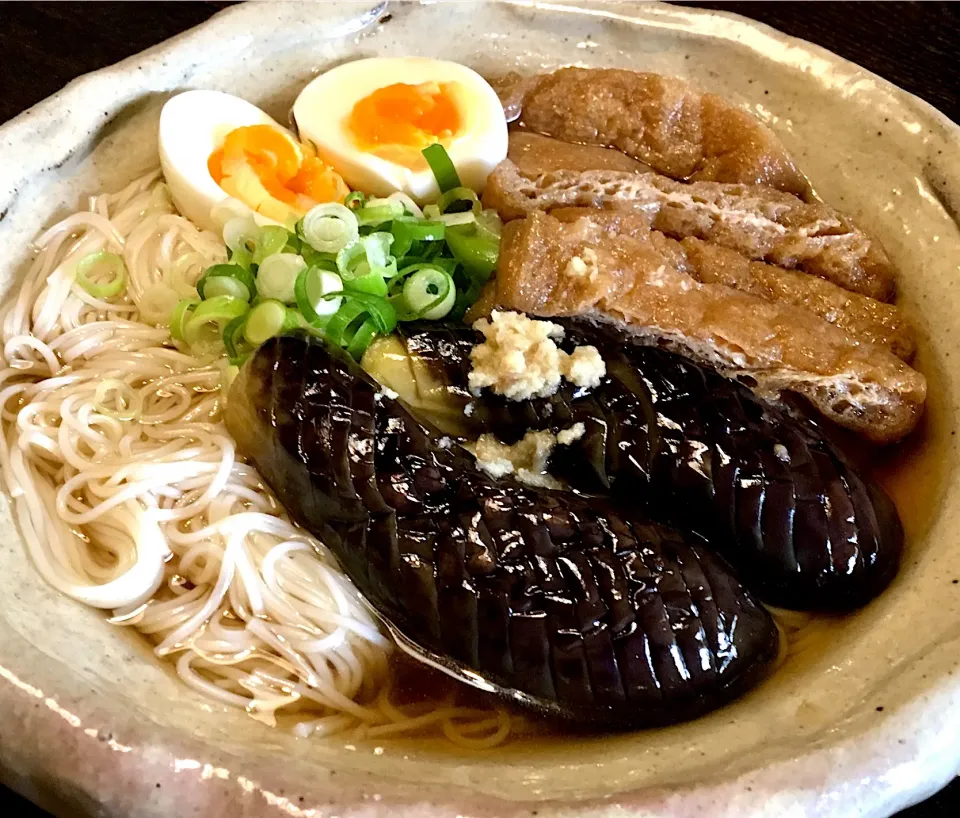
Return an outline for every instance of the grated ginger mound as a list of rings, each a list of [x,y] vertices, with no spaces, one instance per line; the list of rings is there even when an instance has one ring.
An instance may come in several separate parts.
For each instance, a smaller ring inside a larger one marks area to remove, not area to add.
[[[571,355],[559,349],[555,343],[564,337],[563,327],[548,321],[534,320],[520,313],[493,310],[490,320],[480,318],[473,327],[484,335],[485,340],[471,351],[472,370],[468,376],[469,389],[475,396],[487,387],[510,400],[523,400],[548,397],[556,392],[564,376],[579,387],[597,386],[605,373],[605,364],[594,346],[579,346]]]
[[[563,485],[547,472],[548,461],[556,445],[570,445],[584,435],[585,428],[583,423],[577,423],[555,435],[548,431],[528,431],[522,440],[510,445],[501,442],[493,434],[482,434],[474,443],[466,446],[477,459],[477,465],[492,478],[499,479],[508,475],[514,475],[522,482],[535,487],[559,489]]]

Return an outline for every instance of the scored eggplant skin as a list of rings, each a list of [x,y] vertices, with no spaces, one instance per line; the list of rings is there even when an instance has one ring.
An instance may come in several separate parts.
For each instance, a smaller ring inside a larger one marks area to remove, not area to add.
[[[745,584],[765,602],[794,609],[840,611],[860,607],[883,590],[898,570],[904,535],[895,506],[879,487],[861,475],[812,420],[799,419],[759,399],[746,387],[669,350],[632,343],[602,328],[560,320],[567,330],[565,345],[594,343],[605,360],[608,374],[596,390],[581,390],[565,382],[553,397],[516,402],[486,392],[469,407],[472,433],[489,432],[508,444],[516,441],[529,429],[558,431],[583,421],[586,432],[573,446],[556,447],[549,470],[579,490],[606,493],[622,508],[642,504],[655,519],[700,533],[737,569]],[[453,396],[462,396],[470,368],[469,351],[483,336],[466,328],[418,324],[401,329],[406,347],[424,360],[451,385]]]
[[[294,519],[328,544],[362,594],[389,623],[426,656],[454,670],[469,670],[498,692],[536,710],[589,729],[617,729],[664,724],[695,717],[743,693],[771,670],[779,651],[779,632],[768,612],[745,590],[728,567],[695,537],[648,521],[641,514],[617,512],[603,499],[527,487],[509,480],[493,481],[478,470],[472,457],[421,424],[344,353],[311,336],[296,334],[267,341],[245,365],[230,391],[225,418],[241,452],[254,464]]]

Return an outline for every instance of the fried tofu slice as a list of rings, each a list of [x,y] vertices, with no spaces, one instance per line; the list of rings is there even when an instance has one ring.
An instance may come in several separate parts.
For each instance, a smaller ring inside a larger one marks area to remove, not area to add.
[[[678,246],[635,224],[628,230],[613,233],[602,219],[588,214],[567,223],[539,211],[505,226],[493,292],[485,294],[484,303],[544,317],[568,316],[615,324],[642,342],[662,344],[750,383],[761,396],[776,397],[785,389],[803,396],[825,416],[879,444],[897,441],[912,430],[921,414],[926,396],[926,379],[882,346],[857,341],[841,328],[787,304],[773,302],[716,282],[701,282],[678,264]]]
[[[525,157],[525,173],[508,157],[489,176],[483,195],[484,206],[495,208],[506,221],[540,210],[548,211],[561,207],[624,207],[646,218],[649,226],[677,239],[696,238],[735,250],[748,258],[819,276],[845,289],[883,301],[891,299],[895,288],[895,270],[879,241],[865,233],[850,218],[825,204],[804,202],[797,197],[768,187],[710,182],[681,183],[659,174],[600,169],[592,170],[539,170],[530,151]]]
[[[842,329],[856,340],[885,347],[908,363],[916,351],[915,333],[909,321],[898,307],[844,289],[817,277],[759,262],[753,262],[738,252],[694,238],[687,238],[678,242],[656,231],[650,232],[647,219],[628,210],[573,208],[560,208],[550,213],[562,222],[573,222],[585,216],[591,218],[608,232],[650,237],[678,269],[702,283],[721,284],[760,297],[767,301],[801,308]]]
[[[561,170],[579,172],[595,170],[607,170],[631,173],[653,173],[652,168],[615,149],[571,143],[534,133],[523,131],[514,131],[509,134],[507,157],[516,165],[521,175],[535,178],[541,174]]]
[[[532,78],[513,74],[493,82],[502,100],[508,121],[519,117],[525,129],[575,143],[616,148],[665,175],[678,180],[709,181],[765,185],[802,196],[810,195],[809,183],[796,166],[778,137],[757,119],[721,97],[701,93],[681,79],[627,70],[569,67]]]

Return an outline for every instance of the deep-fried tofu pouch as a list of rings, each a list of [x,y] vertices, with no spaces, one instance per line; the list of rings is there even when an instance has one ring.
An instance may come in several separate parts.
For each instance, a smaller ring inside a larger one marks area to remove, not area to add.
[[[526,129],[570,142],[615,148],[674,179],[760,184],[800,195],[809,194],[809,185],[776,135],[753,116],[719,96],[701,93],[681,79],[620,69],[577,68],[571,67],[530,78],[512,74],[494,82],[509,120],[518,116]]]
[[[896,271],[879,242],[860,229],[850,218],[823,203],[810,203],[768,187],[708,182],[682,183],[659,174],[607,169],[584,170],[554,169],[560,149],[552,149],[550,162],[540,158],[546,152],[538,148],[535,152],[529,148],[523,156],[524,170],[509,158],[496,167],[488,179],[483,198],[485,206],[495,208],[506,221],[539,210],[550,210],[560,207],[620,207],[644,215],[649,226],[677,239],[694,237],[738,251],[748,258],[816,275],[854,292],[885,301],[893,296]]]
[[[650,237],[678,269],[692,276],[701,283],[722,284],[760,297],[768,301],[805,309],[822,319],[844,330],[856,340],[885,347],[907,362],[912,359],[916,346],[913,327],[898,307],[842,288],[824,279],[764,263],[752,261],[736,251],[694,238],[686,238],[679,242],[654,231]],[[561,208],[550,213],[560,220],[569,223],[587,215],[611,233],[639,233],[642,239],[650,232],[645,218],[628,210],[611,209]]]
[[[922,411],[926,393],[926,379],[884,347],[856,340],[846,331],[790,304],[778,303],[716,282],[702,282],[684,269],[676,254],[685,250],[635,221],[626,227],[614,227],[600,214],[584,215],[566,223],[542,212],[505,225],[494,288],[476,309],[493,305],[539,316],[579,316],[591,320],[615,323],[642,341],[663,344],[735,377],[747,378],[759,393],[772,398],[785,389],[805,396],[822,414],[880,444],[899,440],[914,427]]]

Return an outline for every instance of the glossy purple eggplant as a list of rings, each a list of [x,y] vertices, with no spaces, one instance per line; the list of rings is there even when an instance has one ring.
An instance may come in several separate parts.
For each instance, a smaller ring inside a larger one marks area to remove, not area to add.
[[[402,330],[407,351],[427,363],[434,376],[446,385],[450,399],[463,409],[469,402],[463,435],[490,432],[509,444],[531,429],[561,430],[582,421],[587,431],[573,446],[556,448],[549,470],[581,491],[607,493],[620,508],[643,505],[654,519],[701,533],[737,569],[747,586],[768,603],[804,610],[844,610],[860,606],[883,590],[898,570],[904,535],[895,506],[879,487],[860,473],[812,420],[798,418],[756,397],[749,389],[679,355],[656,347],[642,346],[601,328],[567,324],[566,344],[592,343],[599,348],[607,366],[607,376],[596,390],[582,390],[565,383],[551,398],[515,402],[487,393],[476,399],[466,391],[470,349],[482,338],[470,329],[432,324],[413,325]]]
[[[356,586],[407,646],[466,682],[488,688],[527,707],[589,729],[619,729],[668,723],[694,717],[742,693],[769,672],[778,655],[779,635],[772,618],[699,538],[649,521],[640,513],[614,510],[605,499],[527,487],[509,480],[493,481],[478,470],[472,457],[413,417],[402,402],[391,397],[345,353],[305,334],[268,340],[246,363],[228,395],[227,424],[242,453],[254,464],[294,519],[329,545]]]

